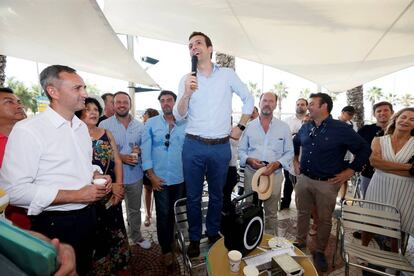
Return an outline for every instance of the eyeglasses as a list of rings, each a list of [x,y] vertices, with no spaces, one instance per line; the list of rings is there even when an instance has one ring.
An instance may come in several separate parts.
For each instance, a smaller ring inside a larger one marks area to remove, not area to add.
[[[170,140],[169,142],[170,137],[170,133],[167,133],[165,136],[166,141],[165,141],[164,145],[168,148],[170,144]]]
[[[309,135],[309,137],[314,138],[319,134],[323,134],[326,133],[327,129],[327,125],[326,122],[323,122],[322,127],[321,125],[321,129],[318,133],[317,131],[319,128],[315,126],[311,128]]]

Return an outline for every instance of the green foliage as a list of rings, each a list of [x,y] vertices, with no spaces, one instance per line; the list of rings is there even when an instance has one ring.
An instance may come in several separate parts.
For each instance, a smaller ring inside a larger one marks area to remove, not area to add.
[[[372,87],[366,91],[366,99],[371,102],[372,106],[373,105],[377,102],[384,96],[383,93],[382,88],[381,88],[374,86]]]
[[[25,85],[22,81],[17,80],[13,77],[6,79],[6,86],[11,88],[14,92],[20,99],[24,106],[26,110],[29,109],[34,113],[38,112],[37,111],[37,107],[36,96],[40,96],[41,94],[41,90],[39,85],[34,85],[30,88]]]
[[[413,105],[414,105],[414,96],[413,98],[412,93],[407,93],[407,94],[400,96],[398,99],[399,104],[400,104],[405,107],[409,107]]]
[[[299,97],[301,98],[308,99],[311,92],[312,91],[308,88],[305,88],[301,90],[300,93]]]
[[[256,83],[254,83],[249,81],[247,85],[247,86],[249,90],[255,98],[259,99],[262,92],[260,88],[258,88],[258,84]]]

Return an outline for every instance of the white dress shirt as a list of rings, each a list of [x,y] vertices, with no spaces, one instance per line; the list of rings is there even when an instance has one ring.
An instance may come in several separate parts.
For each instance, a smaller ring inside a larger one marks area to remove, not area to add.
[[[284,122],[286,122],[288,125],[292,134],[293,135],[297,133],[301,127],[303,123],[304,122],[300,119],[298,119],[296,115],[294,115],[285,119]]]
[[[72,204],[50,205],[54,200],[59,190],[77,190],[91,183],[93,177],[92,154],[92,142],[86,125],[75,116],[70,123],[52,109],[48,107],[44,112],[32,118],[18,122],[14,127],[9,137],[4,156],[3,166],[0,172],[0,187],[4,188],[9,195],[11,204],[28,209],[28,215],[36,215],[45,210],[54,210],[64,211],[80,209],[86,206],[86,204]]]
[[[291,165],[294,154],[293,144],[290,131],[288,125],[277,118],[273,117],[267,132],[265,133],[260,121],[260,116],[248,124],[239,142],[239,148],[240,166],[245,166],[246,164],[247,158],[253,158],[271,163],[272,162],[279,161],[284,169],[289,169]],[[281,169],[277,169],[275,173],[281,172]]]
[[[206,138],[221,138],[229,135],[231,128],[232,100],[233,92],[237,94],[243,102],[242,114],[251,114],[254,106],[254,99],[244,83],[239,78],[233,70],[228,68],[221,68],[213,63],[213,72],[207,77],[199,72],[197,73],[198,89],[192,95],[189,101],[188,112],[183,117],[178,113],[177,106],[185,90],[185,82],[187,75],[182,78],[179,85],[179,90],[176,104],[174,107],[174,115],[177,120],[188,119],[188,124],[186,129],[186,133],[199,136]]]

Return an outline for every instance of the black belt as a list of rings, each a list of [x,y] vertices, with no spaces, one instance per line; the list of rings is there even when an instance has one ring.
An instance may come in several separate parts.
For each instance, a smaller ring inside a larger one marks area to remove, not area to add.
[[[37,215],[29,216],[30,217],[55,217],[60,216],[58,217],[67,216],[77,216],[82,215],[88,212],[89,212],[93,205],[91,204],[92,205],[87,205],[86,207],[79,209],[75,210],[61,211],[44,211],[41,213]]]
[[[224,144],[228,142],[229,140],[229,136],[224,137],[222,138],[212,139],[208,138],[204,138],[200,136],[189,134],[187,132],[186,136],[187,138],[199,141],[205,144],[211,145]]]
[[[304,175],[313,180],[322,181],[327,181],[332,178],[334,177],[321,177],[315,176],[305,173],[303,173]]]

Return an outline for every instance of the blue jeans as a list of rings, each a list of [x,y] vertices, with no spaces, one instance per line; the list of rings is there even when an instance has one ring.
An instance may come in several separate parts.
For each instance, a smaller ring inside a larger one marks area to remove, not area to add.
[[[171,245],[173,241],[174,237],[174,203],[179,199],[185,197],[185,186],[184,182],[179,184],[171,185],[164,185],[162,191],[154,191],[155,202],[156,208],[156,220],[157,232],[158,240],[162,250],[162,253],[165,254],[172,251]]]
[[[201,201],[204,179],[205,174],[208,182],[209,201],[206,222],[207,236],[214,236],[219,234],[223,195],[223,188],[226,181],[227,172],[231,156],[230,146],[229,142],[223,144],[211,145],[186,137],[183,146],[183,163],[184,177],[186,185],[187,199],[187,217],[189,225],[189,237],[191,241],[198,241],[201,239],[202,225]]]

